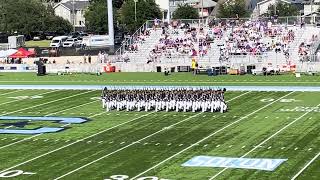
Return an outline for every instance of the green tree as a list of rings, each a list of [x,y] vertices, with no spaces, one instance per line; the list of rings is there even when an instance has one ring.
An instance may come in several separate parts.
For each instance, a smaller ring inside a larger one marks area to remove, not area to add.
[[[123,3],[123,4],[120,10],[119,15],[119,21],[124,27],[127,31],[132,32],[133,32],[142,25],[148,20],[152,20],[156,18],[160,18],[163,16],[159,7],[155,2],[155,0],[139,0],[136,5],[137,8],[136,13],[137,19],[135,22],[135,5],[134,0],[128,0]]]
[[[38,31],[49,31],[50,28],[55,28],[65,32],[70,32],[71,28],[71,24],[67,21],[54,15],[52,9],[47,9],[50,8],[45,6],[38,0],[17,0],[13,1],[9,0],[0,0],[1,7],[0,12],[4,18],[1,18],[0,22],[1,26],[0,27],[0,31],[5,31],[5,27],[8,32],[11,33],[16,32],[22,34],[29,35],[33,32]],[[59,24],[52,24],[53,21]]]
[[[280,17],[289,16],[294,16],[299,15],[299,9],[294,5],[288,3],[278,2],[278,3],[271,5],[268,7],[268,11],[265,15],[269,16],[273,16],[276,15]]]
[[[108,25],[107,8],[107,4],[106,0],[93,0],[95,1],[91,1],[91,3],[84,16],[86,20],[86,26],[88,31],[99,33],[100,32],[107,32],[108,30]]]
[[[61,17],[55,16],[47,16],[45,19],[45,23],[46,29],[45,31],[51,32],[55,32],[59,34],[64,34],[72,31],[73,27],[69,21],[67,21]]]
[[[185,5],[178,5],[178,7],[174,13],[173,14],[173,19],[198,19],[199,17],[199,15],[198,10],[187,4],[183,4]]]
[[[122,6],[124,2],[124,0],[114,0],[112,1],[113,3],[113,7],[117,8],[115,9],[120,9]]]
[[[223,18],[235,18],[239,17],[239,18],[243,17],[247,17],[249,16],[249,12],[247,11],[245,1],[243,0],[232,0],[234,1],[229,1],[219,5],[218,16],[218,17]]]
[[[99,33],[106,33],[108,30],[108,24],[107,1],[105,0],[92,0],[89,7],[86,11],[84,16],[86,20],[86,24],[87,30],[92,32]],[[113,0],[114,21],[115,29],[117,29],[117,22],[116,20],[118,15],[117,12],[122,5],[124,1],[122,0]]]

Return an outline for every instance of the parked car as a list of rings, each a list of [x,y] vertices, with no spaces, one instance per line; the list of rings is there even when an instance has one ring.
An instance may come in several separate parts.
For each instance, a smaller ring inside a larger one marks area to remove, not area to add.
[[[63,47],[76,47],[79,43],[77,38],[69,38],[63,43]]]
[[[53,32],[46,32],[45,35],[45,37],[47,40],[51,40],[55,37],[55,33]]]
[[[68,33],[68,38],[76,38],[80,36],[80,33],[78,32],[73,32],[69,34]]]
[[[64,42],[68,39],[68,36],[56,36],[58,37],[54,37],[51,42],[50,45],[50,47],[62,47]]]

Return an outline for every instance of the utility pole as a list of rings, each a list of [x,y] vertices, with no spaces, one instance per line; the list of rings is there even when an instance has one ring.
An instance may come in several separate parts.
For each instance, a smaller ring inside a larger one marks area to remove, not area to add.
[[[201,0],[202,5],[201,5],[202,19],[202,23],[204,24],[203,20],[204,18],[204,14],[203,10],[204,10],[203,4],[203,0]]]
[[[108,30],[110,42],[111,47],[110,48],[111,51],[114,51],[114,28],[113,17],[113,13],[112,0],[107,0],[108,18]]]
[[[278,14],[277,13],[277,2],[279,1],[275,0],[274,9],[274,15]]]
[[[72,11],[73,13],[73,30],[75,33],[75,23],[76,25],[75,20],[75,15],[76,17],[75,10],[75,1],[73,0],[72,3],[73,7],[72,5],[73,9]]]
[[[7,27],[7,14],[6,13],[2,14],[4,15],[4,23],[5,27],[4,28],[6,34],[8,32]]]
[[[134,0],[135,6],[135,21],[137,21],[137,4],[138,0]]]

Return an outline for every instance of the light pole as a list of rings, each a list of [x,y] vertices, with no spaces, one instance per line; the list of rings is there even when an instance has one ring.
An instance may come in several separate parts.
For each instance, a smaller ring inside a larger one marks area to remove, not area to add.
[[[138,0],[134,0],[135,6],[135,21],[137,21],[137,4]]]
[[[8,32],[7,27],[7,14],[5,13],[3,14],[4,18],[4,23],[5,27],[4,28],[6,34]]]
[[[203,21],[204,15],[203,9],[204,10],[203,4],[203,0],[201,0],[201,5],[202,19],[202,23],[204,23]]]
[[[111,51],[114,51],[114,30],[113,17],[113,13],[112,0],[107,0],[108,17],[108,31],[110,43],[111,47],[110,46]]]
[[[274,16],[276,16],[277,12],[277,5],[278,1],[276,0],[275,0],[274,9]]]
[[[75,13],[75,2],[76,1],[72,0],[72,16],[73,30],[75,33],[75,24],[76,26],[75,18],[76,14]]]

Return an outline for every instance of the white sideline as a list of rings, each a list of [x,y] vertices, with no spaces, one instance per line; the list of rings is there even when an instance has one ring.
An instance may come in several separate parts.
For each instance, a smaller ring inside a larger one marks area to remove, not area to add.
[[[202,139],[184,149],[171,156],[155,165],[154,166],[139,174],[132,178],[129,179],[132,180],[142,175],[159,166],[175,157],[188,150],[202,142],[210,138],[216,134],[235,124],[239,123],[239,122],[248,117],[275,103],[286,97],[290,95],[295,92],[291,92],[274,101],[244,116],[239,119],[216,131]]]
[[[24,90],[25,89],[21,89],[19,90],[11,91],[6,93],[0,94],[0,96],[1,96],[14,93],[19,92]]]
[[[279,130],[263,141],[257,145],[252,149],[246,153],[242,156],[239,158],[243,158],[255,150],[259,147],[261,146],[272,138],[277,135],[284,130],[302,118],[311,112],[313,111],[309,111],[305,113],[304,114],[297,118],[293,121],[288,124]],[[217,177],[221,174],[226,170],[230,168],[225,167],[227,168],[224,168],[224,169],[220,171],[209,179],[210,180],[211,180]],[[319,103],[316,107],[319,107],[320,105]]]
[[[0,104],[1,105],[7,104],[19,101],[22,101],[24,99],[16,99],[16,100],[5,102]],[[40,96],[38,95],[43,95],[51,93],[58,91],[61,91],[59,90],[52,90],[54,91],[49,91],[44,93],[38,94],[36,95]]]
[[[0,147],[0,149],[2,149],[13,145],[19,143],[33,138],[39,136],[43,134],[37,134],[32,136],[31,136],[27,138],[22,139],[18,141],[13,142]],[[87,103],[79,106],[74,106],[74,107],[59,111],[54,113],[50,113],[50,114],[44,116],[48,116],[62,112],[72,109],[83,106],[94,102],[89,102],[91,103]],[[83,94],[85,93],[81,93],[79,94],[73,95],[72,97]],[[86,93],[93,92],[91,91],[87,91]],[[67,96],[70,98],[71,98],[71,96]],[[55,91],[50,91],[53,92]],[[9,114],[11,114],[10,112]]]
[[[178,122],[167,127],[168,128],[163,128],[160,130],[147,136],[136,141],[132,143],[108,154],[101,157],[82,166],[67,173],[54,179],[55,180],[61,179],[62,178],[77,171],[86,167],[94,163],[112,155],[125,149],[132,146],[133,145],[153,136],[167,130],[168,129],[172,128],[172,127],[177,125],[181,123],[189,120],[193,118],[198,116],[204,112],[199,112],[201,113],[196,114]],[[250,92],[245,92],[247,93],[244,93],[231,99],[228,101],[226,102],[229,102],[242,96],[249,93]]]
[[[320,156],[320,151],[316,156],[305,165],[297,174],[295,174],[294,178],[293,176],[291,180],[295,180],[306,168],[310,165]]]
[[[151,112],[147,114],[145,114],[143,115],[128,121],[122,123],[104,130],[97,133],[91,135],[82,139],[76,141],[68,144],[61,147],[48,152],[33,158],[18,164],[14,166],[8,168],[1,171],[0,170],[0,174],[7,171],[17,167],[25,164],[29,162],[33,161],[42,157],[60,150],[70,146],[77,143],[85,140],[98,135],[102,133],[106,132],[113,129],[126,124],[134,121],[141,118],[149,115],[155,112]],[[91,118],[102,115],[102,114],[106,113],[106,111],[89,117],[87,118]]]

